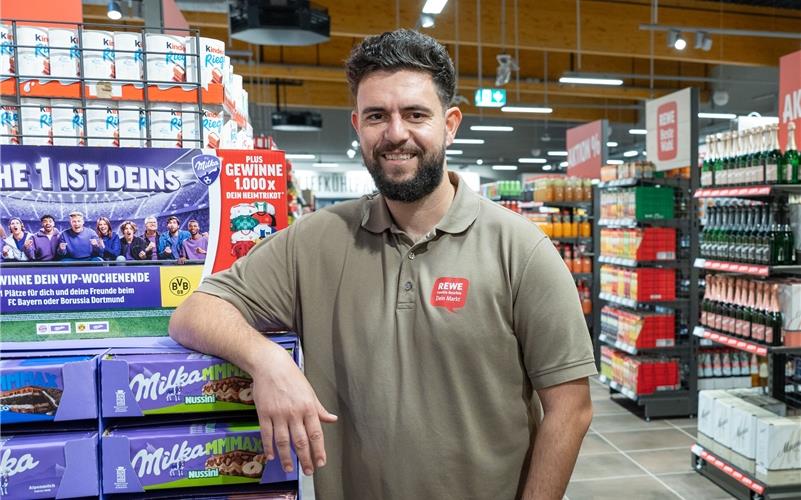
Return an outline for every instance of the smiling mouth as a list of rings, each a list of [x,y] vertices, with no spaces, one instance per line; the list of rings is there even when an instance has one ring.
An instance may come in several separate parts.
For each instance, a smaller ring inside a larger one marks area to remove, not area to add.
[[[414,153],[385,153],[381,155],[384,159],[392,161],[402,161],[411,159],[416,156]]]

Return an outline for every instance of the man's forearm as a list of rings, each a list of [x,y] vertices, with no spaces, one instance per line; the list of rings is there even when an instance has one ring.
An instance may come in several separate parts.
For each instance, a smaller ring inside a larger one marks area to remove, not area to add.
[[[276,344],[270,341],[249,325],[243,316],[233,305],[219,298],[204,293],[194,293],[175,311],[170,320],[169,333],[174,340],[191,349],[223,358],[235,364],[252,375],[258,366],[263,365],[268,355],[274,353],[286,353]]]
[[[567,485],[572,474],[581,444],[589,426],[591,418],[591,409],[571,414],[563,414],[557,413],[547,414],[538,428],[528,475],[523,494],[523,500],[558,500],[563,498]]]

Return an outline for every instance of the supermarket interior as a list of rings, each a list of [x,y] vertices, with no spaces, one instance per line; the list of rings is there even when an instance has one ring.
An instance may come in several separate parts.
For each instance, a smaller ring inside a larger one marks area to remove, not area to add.
[[[350,0],[0,0],[0,497],[12,499],[77,498],[339,499],[504,498],[801,500],[801,63],[801,0],[376,0],[366,5]],[[211,295],[230,299],[262,342],[265,335],[297,375],[339,412],[341,421],[322,423],[330,464],[304,475],[308,446],[291,449],[291,468],[270,456],[279,418],[261,415],[267,393],[235,347],[173,340],[180,305]],[[440,114],[415,103],[396,113],[374,105],[367,119],[353,90],[391,71],[424,75],[449,113],[458,106],[462,122],[443,144],[426,143],[417,114]],[[370,37],[405,28],[437,39],[453,62],[454,97],[445,103],[439,69],[405,61],[351,83],[345,65],[379,50]],[[553,387],[587,376],[578,365],[585,345],[593,416],[582,442],[538,452],[534,433],[548,433]],[[525,448],[516,463],[508,441],[521,401],[491,408],[493,398],[474,400],[519,366],[523,369]],[[417,182],[429,159],[455,173],[416,198],[392,198],[386,169],[414,163]],[[397,214],[445,186],[455,186],[439,221],[413,238]],[[540,275],[503,252],[539,237],[560,268]],[[403,140],[377,154],[366,122],[383,113]],[[368,233],[385,223],[382,263],[353,264]],[[537,457],[566,454],[544,470],[574,467],[564,487],[538,484]],[[507,220],[494,231],[460,225],[475,201],[478,220]],[[376,369],[367,379],[338,380],[347,361]],[[359,232],[354,249],[330,233],[352,225]],[[448,414],[459,437],[458,447],[434,419]],[[444,440],[403,463],[424,436]],[[346,208],[359,205],[363,219],[345,227]],[[496,257],[510,266],[508,276],[476,255]],[[277,297],[286,315],[260,303],[261,297]],[[330,297],[331,304],[299,305],[302,297]],[[386,331],[367,327],[386,309]],[[539,429],[533,427],[540,398],[546,415]],[[480,358],[469,380],[457,371]],[[514,352],[501,367],[493,364],[502,351]],[[554,298],[527,300],[519,289]],[[258,286],[277,287],[245,301]],[[418,388],[400,384],[440,377]],[[539,278],[526,288],[513,277]],[[419,436],[397,436],[420,425]],[[322,322],[332,332],[313,337]]]

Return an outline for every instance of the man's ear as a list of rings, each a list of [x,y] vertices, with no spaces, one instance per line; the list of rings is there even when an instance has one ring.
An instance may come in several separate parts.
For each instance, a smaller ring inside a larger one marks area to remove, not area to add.
[[[351,123],[358,136],[359,130],[359,118],[356,110],[352,110],[351,117]]]
[[[451,107],[446,110],[445,115],[446,137],[446,145],[450,146],[453,142],[463,117],[461,110],[457,107]]]

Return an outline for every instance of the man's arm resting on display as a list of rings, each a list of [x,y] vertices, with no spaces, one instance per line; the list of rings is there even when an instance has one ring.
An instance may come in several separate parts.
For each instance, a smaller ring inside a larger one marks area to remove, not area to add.
[[[267,339],[250,325],[236,307],[224,300],[211,295],[195,292],[177,308],[170,320],[169,333],[174,340],[191,349],[223,358],[237,365],[252,376],[254,400],[259,418],[265,454],[270,461],[274,456],[271,444],[275,441],[283,468],[288,471],[292,468],[290,441],[294,444],[302,469],[308,476],[317,467],[322,467],[326,460],[321,422],[334,423],[337,417],[325,410],[305,377],[287,352],[277,344]]]
[[[592,419],[592,408],[587,377],[554,386],[541,389],[537,391],[543,407],[544,417],[538,428],[532,454],[531,463],[522,498],[526,500],[558,500],[562,499],[573,471],[580,447]]]

